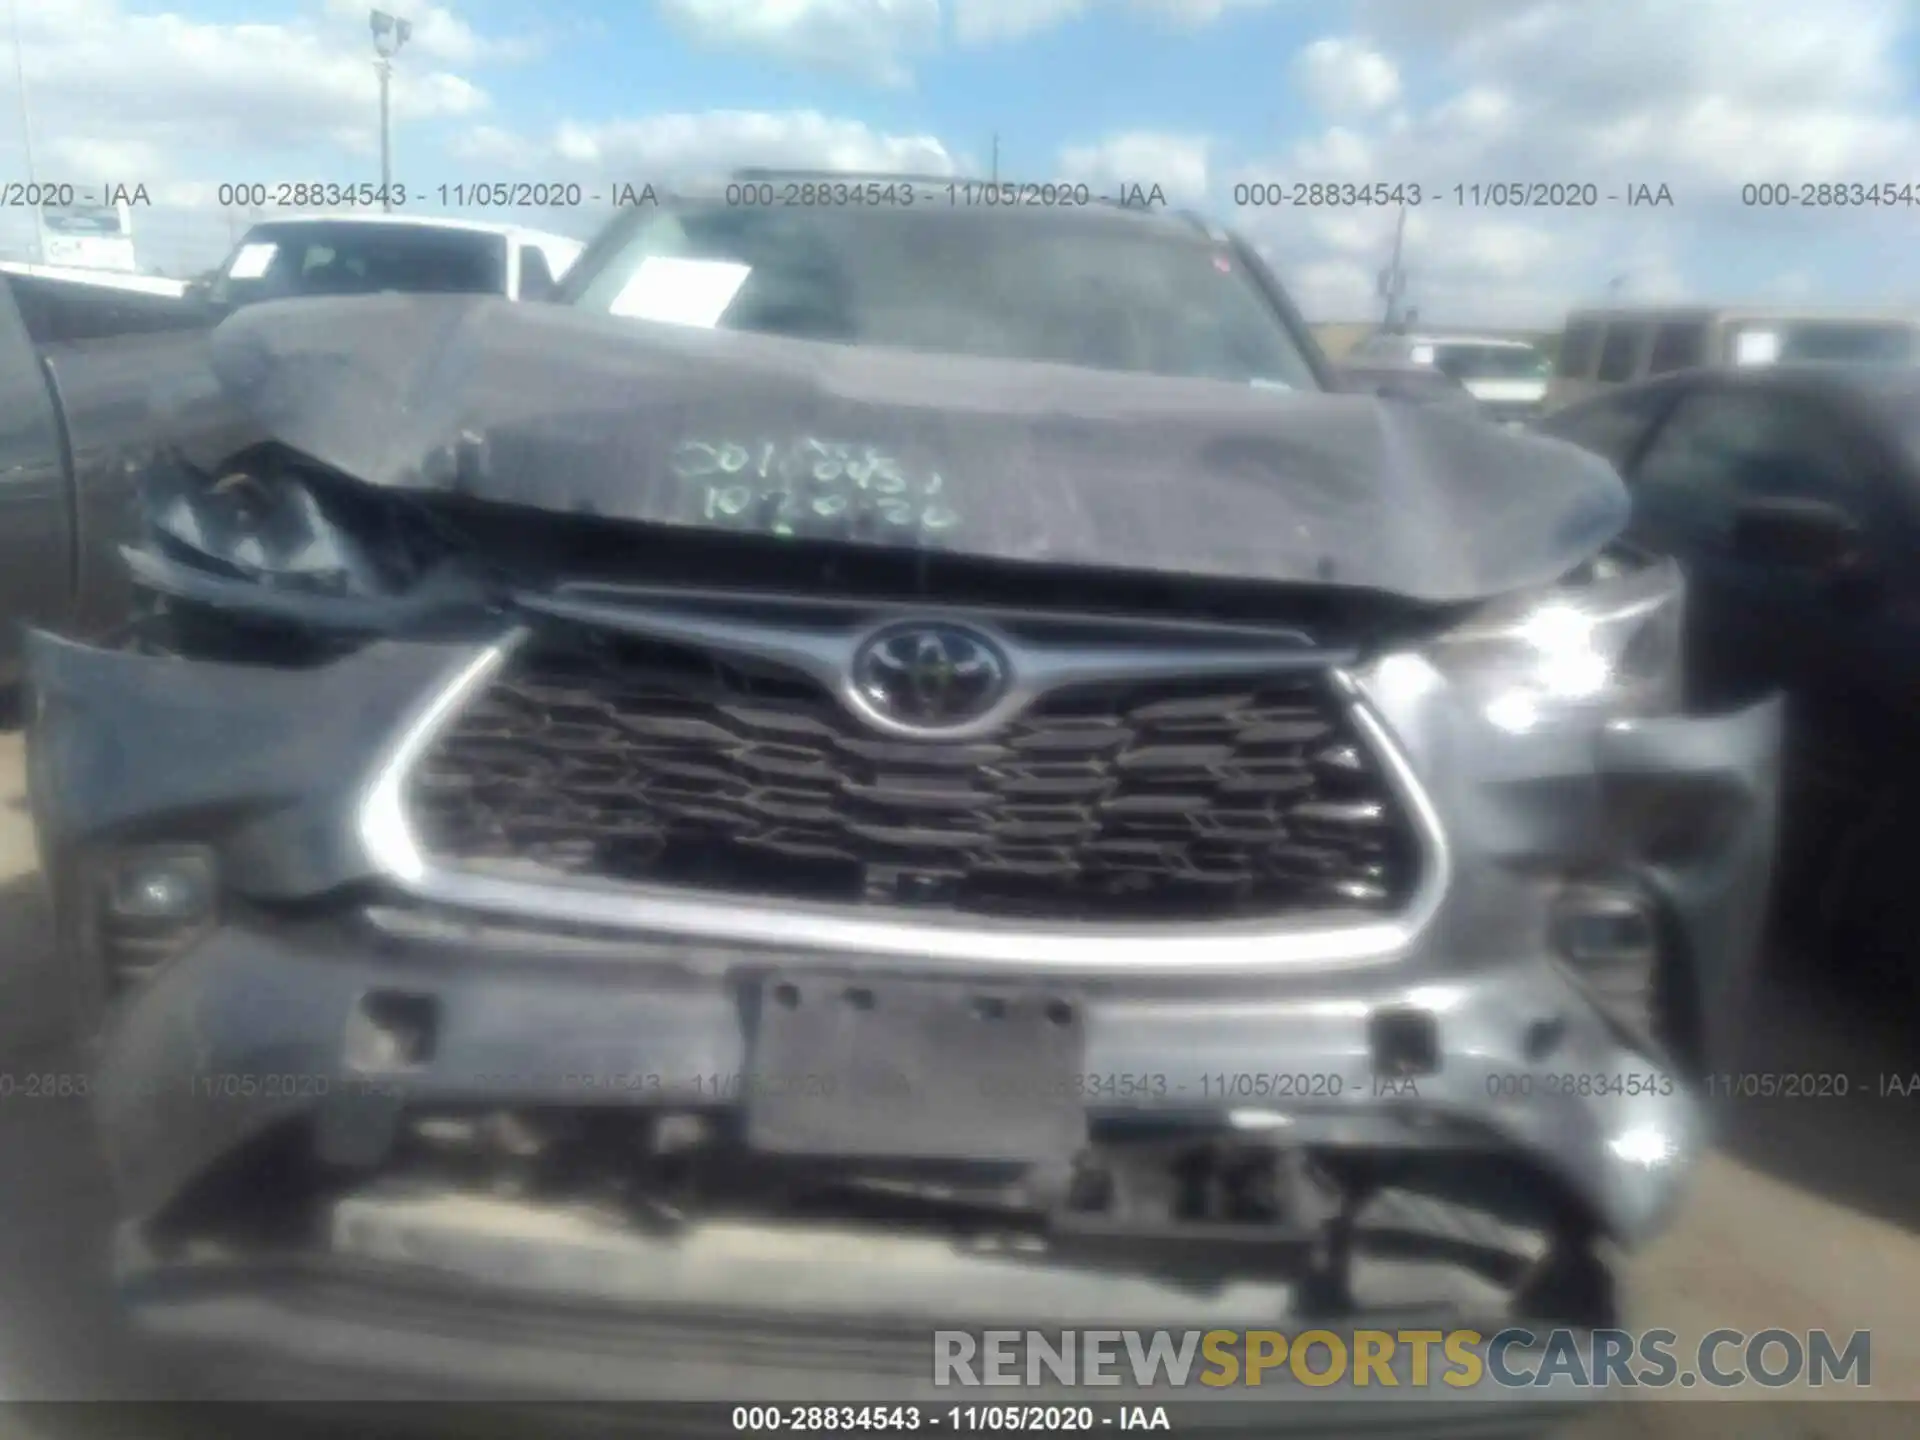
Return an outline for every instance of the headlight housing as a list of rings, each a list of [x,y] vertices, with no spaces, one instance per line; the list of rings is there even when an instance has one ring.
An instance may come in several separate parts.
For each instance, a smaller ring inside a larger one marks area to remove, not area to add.
[[[269,460],[234,464],[215,480],[178,465],[157,467],[145,477],[142,497],[152,541],[160,554],[220,577],[310,596],[373,599],[403,594],[448,548],[423,517],[391,497],[293,464]]]
[[[1673,712],[1683,700],[1684,581],[1676,562],[1617,548],[1591,560],[1549,590],[1495,601],[1434,642],[1429,655],[1435,666],[1468,692],[1484,717],[1500,729],[1519,734],[1581,717],[1650,715]]]

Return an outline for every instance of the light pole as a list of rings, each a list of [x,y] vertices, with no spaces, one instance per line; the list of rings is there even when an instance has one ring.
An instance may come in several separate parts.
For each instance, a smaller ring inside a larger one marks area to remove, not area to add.
[[[410,21],[378,9],[370,10],[370,28],[376,53],[376,68],[379,78],[381,177],[381,200],[383,210],[391,211],[390,84],[393,57],[411,35]]]
[[[10,0],[9,14],[24,158],[30,192],[37,189],[25,71],[19,28],[18,0]],[[45,263],[45,237],[43,208],[38,195],[34,195],[33,211],[35,260]]]
[[[1407,213],[1407,207],[1403,202],[1398,213],[1390,262],[1379,274],[1377,288],[1386,305],[1382,328],[1388,334],[1396,333],[1407,321],[1400,307],[1406,291],[1406,276],[1402,259]]]

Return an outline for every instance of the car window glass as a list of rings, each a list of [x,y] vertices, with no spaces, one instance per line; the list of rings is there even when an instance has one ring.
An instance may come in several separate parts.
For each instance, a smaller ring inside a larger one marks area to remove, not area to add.
[[[1695,321],[1664,322],[1656,328],[1648,368],[1648,374],[1660,374],[1701,366],[1707,362],[1707,328],[1704,322]]]
[[[1888,324],[1800,321],[1782,328],[1778,359],[1784,362],[1825,362],[1891,364],[1902,365],[1913,362],[1915,349],[1913,326],[1905,324]]]
[[[1597,377],[1601,382],[1618,383],[1632,378],[1633,366],[1641,335],[1641,326],[1629,323],[1615,323],[1607,327],[1600,354]]]
[[[1117,371],[1311,389],[1318,385],[1290,329],[1239,256],[1206,238],[1180,230],[1035,221],[1016,225],[988,212],[965,216],[867,208],[785,209],[692,205],[649,218],[572,299],[581,307],[638,318],[662,318],[671,310],[688,322],[803,339],[986,358],[1041,361]],[[667,306],[666,277],[688,290],[705,274],[715,286],[710,307]]]
[[[1586,378],[1592,371],[1599,350],[1600,326],[1592,321],[1578,321],[1567,325],[1559,351],[1556,373],[1565,378]]]
[[[1569,407],[1546,418],[1539,427],[1551,436],[1569,441],[1609,460],[1616,468],[1624,470],[1638,444],[1664,404],[1667,391],[1636,389]]]
[[[533,245],[521,245],[520,250],[520,299],[541,300],[551,297],[557,289],[557,283],[544,251]]]
[[[1458,380],[1529,380],[1543,378],[1547,373],[1547,362],[1541,354],[1530,346],[1476,344],[1469,342],[1453,342],[1436,345],[1435,367]]]
[[[1727,536],[1734,508],[1742,501],[1753,497],[1819,499],[1856,509],[1864,502],[1864,478],[1846,454],[1840,431],[1818,408],[1805,400],[1757,392],[1723,391],[1687,396],[1655,437],[1635,472],[1636,494],[1687,517],[1699,531]]]
[[[263,224],[252,229],[215,288],[215,299],[228,306],[296,296],[375,293],[379,291],[504,294],[508,246],[500,235],[428,226],[418,227],[346,220]]]

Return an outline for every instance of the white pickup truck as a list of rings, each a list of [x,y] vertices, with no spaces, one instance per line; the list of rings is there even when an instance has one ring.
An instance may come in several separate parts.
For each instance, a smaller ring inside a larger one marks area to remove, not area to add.
[[[204,288],[205,298],[222,311],[270,299],[402,291],[500,294],[515,300],[545,299],[584,247],[580,240],[517,226],[451,218],[364,214],[294,217],[255,224]]]
[[[1487,418],[1511,424],[1525,423],[1535,417],[1547,395],[1551,364],[1534,345],[1509,337],[1446,333],[1380,334],[1365,342],[1352,357],[1356,364],[1391,364],[1431,368],[1456,379],[1472,395]]]

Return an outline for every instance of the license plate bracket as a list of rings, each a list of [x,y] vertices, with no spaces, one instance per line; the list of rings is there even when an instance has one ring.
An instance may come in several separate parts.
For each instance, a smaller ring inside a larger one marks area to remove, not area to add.
[[[1080,997],[1059,991],[940,980],[776,974],[755,981],[746,994],[747,1062],[742,1084],[748,1145],[764,1152],[831,1157],[1039,1162],[1064,1160],[1082,1148],[1086,1135],[1085,1105],[1079,1089],[1086,1046]]]

